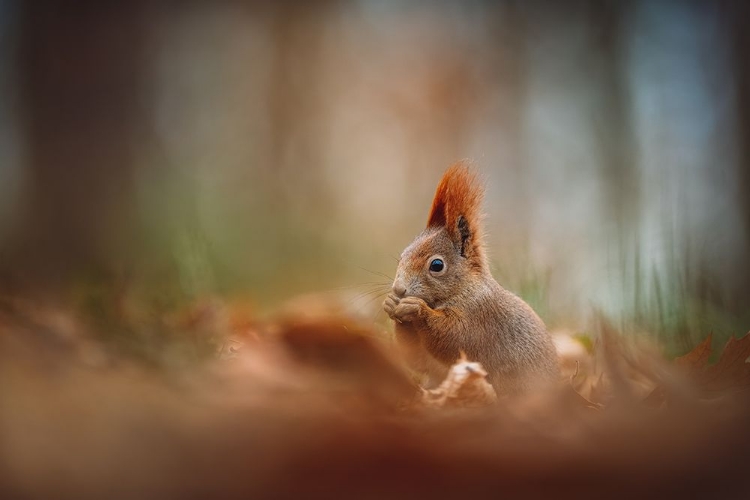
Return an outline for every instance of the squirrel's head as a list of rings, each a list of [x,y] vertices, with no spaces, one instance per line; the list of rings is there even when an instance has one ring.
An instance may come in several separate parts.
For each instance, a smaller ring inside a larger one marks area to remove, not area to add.
[[[481,217],[481,204],[483,196],[483,187],[470,167],[463,163],[457,163],[450,167],[444,174],[438,186],[432,205],[426,229],[402,252],[393,286],[394,293],[400,297],[415,296],[424,299],[431,307],[435,307],[471,284],[474,277],[488,272],[482,236]]]

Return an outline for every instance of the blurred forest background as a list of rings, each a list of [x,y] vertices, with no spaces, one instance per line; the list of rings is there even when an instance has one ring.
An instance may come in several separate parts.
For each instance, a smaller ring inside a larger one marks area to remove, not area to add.
[[[603,310],[625,331],[649,331],[683,351],[711,331],[723,337],[750,329],[750,66],[746,1],[531,1],[415,2],[335,0],[312,2],[95,2],[0,0],[0,288],[8,293],[29,289],[77,297],[126,288],[144,300],[178,304],[209,296],[244,296],[262,311],[298,294],[381,280],[365,270],[392,275],[397,254],[422,229],[439,175],[454,160],[472,158],[489,183],[486,207],[490,249],[497,280],[530,301],[550,325],[581,328],[593,310]],[[380,301],[361,306],[377,312]]]

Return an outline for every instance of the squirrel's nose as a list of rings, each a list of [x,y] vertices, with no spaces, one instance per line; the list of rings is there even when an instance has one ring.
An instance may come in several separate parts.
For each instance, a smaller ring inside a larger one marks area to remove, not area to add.
[[[394,293],[398,296],[400,297],[404,297],[406,293],[406,287],[402,281],[398,280],[396,281],[395,281],[392,288]]]

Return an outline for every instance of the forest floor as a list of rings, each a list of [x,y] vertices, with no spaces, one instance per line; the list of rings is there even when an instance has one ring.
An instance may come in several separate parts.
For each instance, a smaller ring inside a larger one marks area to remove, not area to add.
[[[386,331],[318,307],[261,319],[241,304],[211,299],[174,313],[152,314],[118,304],[97,317],[39,301],[3,296],[0,305],[0,494],[4,498],[292,498],[427,498],[486,497],[631,498],[635,496],[742,497],[748,488],[744,477],[750,453],[750,363],[750,335],[713,347],[711,336],[685,356],[668,361],[648,339],[621,336],[602,318],[598,334],[590,342],[556,331],[564,376],[556,387],[520,397],[494,397],[477,368],[459,361],[448,381],[436,391],[425,392],[399,362]],[[718,350],[717,362],[709,364],[712,349]]]

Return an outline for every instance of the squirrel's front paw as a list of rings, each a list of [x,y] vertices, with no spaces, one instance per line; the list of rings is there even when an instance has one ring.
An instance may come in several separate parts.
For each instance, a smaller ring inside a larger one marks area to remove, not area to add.
[[[383,308],[386,313],[392,319],[397,320],[394,315],[394,312],[400,301],[400,299],[394,293],[389,293],[383,304]]]
[[[396,306],[392,317],[399,322],[412,322],[418,319],[428,307],[424,300],[417,297],[409,296],[400,300]]]

